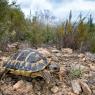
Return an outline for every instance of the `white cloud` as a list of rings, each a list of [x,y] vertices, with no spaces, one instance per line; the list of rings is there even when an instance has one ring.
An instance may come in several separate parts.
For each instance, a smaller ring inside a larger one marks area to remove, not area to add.
[[[72,10],[74,15],[78,15],[81,10],[83,13],[88,13],[88,11],[94,12],[92,13],[95,14],[95,2],[94,2],[95,0],[17,0],[17,3],[20,4],[22,9],[26,16],[29,15],[30,10],[30,8],[33,15],[37,9],[40,10],[46,9],[50,10],[53,14],[59,18],[63,18],[64,17],[66,18],[70,10]],[[11,1],[13,0],[8,0]]]

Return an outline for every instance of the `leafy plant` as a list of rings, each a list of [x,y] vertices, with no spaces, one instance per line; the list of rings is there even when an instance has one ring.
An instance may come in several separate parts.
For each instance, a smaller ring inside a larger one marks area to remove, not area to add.
[[[80,78],[82,76],[82,72],[80,68],[71,68],[69,74],[70,79]]]

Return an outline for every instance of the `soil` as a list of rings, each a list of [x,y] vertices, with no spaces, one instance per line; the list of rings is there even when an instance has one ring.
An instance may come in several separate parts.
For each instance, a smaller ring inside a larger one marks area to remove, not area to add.
[[[25,77],[21,76],[18,76],[10,74],[6,74],[2,80],[0,80],[0,95],[77,95],[79,94],[74,93],[71,82],[73,80],[81,80],[85,82],[91,90],[92,94],[93,95],[95,95],[95,86],[92,84],[95,84],[95,64],[94,60],[90,60],[88,57],[90,56],[86,56],[86,53],[82,53],[76,52],[70,49],[64,50],[66,49],[58,50],[56,48],[50,47],[52,48],[48,48],[49,53],[50,51],[51,57],[51,65],[52,63],[56,63],[60,66],[60,70],[59,74],[52,74],[53,80],[54,82],[55,80],[56,84],[52,86],[51,87],[49,83],[48,86],[44,79],[40,77],[34,78]],[[0,59],[1,59],[0,64],[1,62],[0,66],[2,69],[2,65],[4,61],[4,60],[9,57],[10,53],[9,54],[3,53],[3,54]],[[83,91],[82,90],[79,95],[85,95]],[[75,70],[76,71],[72,73],[73,70]],[[78,71],[79,73],[74,74]],[[4,57],[5,59],[3,59]]]

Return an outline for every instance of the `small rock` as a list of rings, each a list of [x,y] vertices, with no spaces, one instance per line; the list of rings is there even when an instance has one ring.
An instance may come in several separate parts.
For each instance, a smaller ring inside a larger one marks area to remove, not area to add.
[[[64,66],[60,66],[59,78],[61,82],[62,81],[64,80],[64,76],[66,75],[66,68],[65,70]]]
[[[64,53],[69,53],[69,54],[73,53],[73,50],[69,48],[63,48],[62,51]]]
[[[86,52],[85,55],[87,59],[93,62],[95,62],[95,54],[88,52]]]
[[[0,56],[1,56],[3,52],[0,50]]]
[[[52,53],[59,53],[60,51],[56,49],[54,49],[53,48]]]
[[[65,92],[61,92],[61,91],[55,94],[51,94],[54,95],[67,95],[63,93]]]
[[[58,57],[62,57],[62,54],[61,53],[57,53],[56,56]]]
[[[90,69],[93,71],[95,71],[95,65],[89,64]]]
[[[71,82],[73,90],[74,93],[79,95],[82,90],[81,89],[79,82],[76,80],[75,80],[71,81]]]
[[[28,93],[29,92],[33,92],[33,88],[32,84],[28,83],[26,83],[26,92]]]
[[[51,53],[45,48],[38,48],[38,50],[37,48],[38,52],[42,53],[45,57],[51,57]]]
[[[74,64],[78,64],[80,62],[75,61]]]
[[[25,82],[22,80],[18,81],[14,86],[13,84],[13,90],[21,89],[21,88],[25,86]]]
[[[20,42],[19,46],[18,44],[19,49],[28,48],[30,48],[31,47],[29,42],[25,41],[24,42]]]
[[[8,44],[7,45],[7,49],[6,47],[7,51],[9,51],[10,52],[16,50],[19,44],[18,42],[14,42],[16,43]]]
[[[85,95],[91,95],[92,93],[91,89],[89,87],[86,83],[81,80],[80,79],[80,84]]]
[[[0,57],[0,61],[7,62],[7,59],[8,61],[9,57],[2,56],[4,57]]]
[[[6,70],[2,67],[0,67],[0,73],[4,72]]]
[[[82,60],[84,63],[86,60],[85,56]]]
[[[86,56],[82,53],[81,53],[77,56],[80,58],[82,58]]]
[[[69,91],[68,95],[77,95],[77,94],[70,92]]]
[[[11,82],[12,80],[12,78],[11,77],[7,77],[6,80],[7,82]]]
[[[79,64],[71,64],[71,67],[75,69],[80,69],[82,71],[86,69],[86,66]]]
[[[53,93],[57,93],[59,90],[60,89],[56,86],[55,86],[51,88],[51,90]]]
[[[95,90],[93,90],[93,95],[95,95]]]
[[[1,49],[0,52],[1,53],[2,53]]]
[[[57,57],[53,55],[52,56],[51,60],[54,62],[57,62],[58,61],[58,57]]]

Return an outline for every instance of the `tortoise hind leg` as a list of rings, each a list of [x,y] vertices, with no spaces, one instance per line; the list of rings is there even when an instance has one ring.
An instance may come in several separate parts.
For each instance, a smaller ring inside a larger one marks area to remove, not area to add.
[[[10,71],[5,69],[1,72],[0,76],[0,80],[4,80],[2,79],[6,76],[5,75]]]

